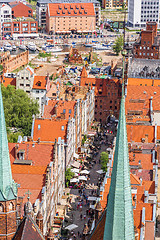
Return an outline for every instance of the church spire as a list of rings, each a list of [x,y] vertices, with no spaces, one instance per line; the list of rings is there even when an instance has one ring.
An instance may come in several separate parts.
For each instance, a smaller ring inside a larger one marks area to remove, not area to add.
[[[7,134],[6,129],[5,118],[4,113],[2,96],[1,89],[1,84],[0,87],[0,201],[4,201],[16,199],[17,187],[15,183],[12,178],[12,175],[10,161],[8,146]]]
[[[128,150],[127,133],[126,129],[125,108],[125,97],[122,91],[122,97],[120,111],[118,128],[116,142],[113,167],[112,171],[111,182],[108,201],[104,233],[103,240],[131,240],[135,239],[134,232],[133,210],[132,205],[131,189],[130,178],[129,159],[128,154]]]

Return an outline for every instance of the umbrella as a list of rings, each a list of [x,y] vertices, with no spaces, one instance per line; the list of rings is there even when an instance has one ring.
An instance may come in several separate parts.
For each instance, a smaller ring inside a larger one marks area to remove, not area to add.
[[[72,224],[68,226],[64,229],[67,229],[71,231],[78,227],[77,225],[73,224]]]
[[[87,175],[91,172],[87,170],[83,170],[79,173],[81,174],[85,174]]]
[[[84,176],[79,176],[79,180],[83,181],[87,181],[87,178]]]
[[[71,171],[75,173],[79,173],[79,169],[73,168],[75,169],[71,169]]]
[[[74,178],[70,180],[70,183],[74,183],[79,182],[79,179],[75,178]]]
[[[96,173],[102,174],[105,172],[103,170],[99,170],[95,172],[98,172]]]

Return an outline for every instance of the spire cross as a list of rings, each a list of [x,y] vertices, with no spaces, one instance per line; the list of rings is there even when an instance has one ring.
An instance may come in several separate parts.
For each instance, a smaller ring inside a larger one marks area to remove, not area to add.
[[[28,188],[28,191],[24,194],[28,195],[27,198],[29,202],[30,196],[32,194],[29,190]]]

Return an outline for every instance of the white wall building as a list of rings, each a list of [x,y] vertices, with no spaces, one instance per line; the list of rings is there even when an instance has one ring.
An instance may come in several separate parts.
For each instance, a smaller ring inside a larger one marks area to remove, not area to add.
[[[1,26],[0,30],[2,34],[2,29],[3,31],[2,26],[3,22],[11,22],[12,18],[12,8],[7,4],[2,4],[0,7],[0,26]]]
[[[135,27],[139,28],[144,27],[146,26],[146,22],[157,22],[158,25],[159,23],[159,0],[129,0],[128,3],[128,26],[131,27],[135,28]]]

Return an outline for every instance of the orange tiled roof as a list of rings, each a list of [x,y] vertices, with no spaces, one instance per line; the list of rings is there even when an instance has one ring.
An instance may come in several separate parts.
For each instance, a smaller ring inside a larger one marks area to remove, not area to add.
[[[148,134],[148,143],[154,143],[154,134],[155,128],[154,126],[138,125],[127,125],[127,132],[128,142],[137,142],[137,143],[142,141],[142,138],[145,138],[145,135]],[[159,127],[157,127],[158,131],[157,137],[159,140],[160,136]]]
[[[44,113],[43,117],[46,118],[51,118],[52,115],[56,114],[57,117],[61,117],[61,114],[63,114],[65,110],[65,119],[69,120],[69,117],[72,118],[74,117],[74,108],[76,103],[75,101],[71,101],[55,100],[49,100],[48,103],[48,105],[45,105],[44,109]]]
[[[46,89],[46,85],[47,79],[46,81],[46,76],[34,76],[33,90],[34,89]]]
[[[5,87],[8,87],[6,86],[10,85],[16,86],[16,78],[3,77],[3,78],[2,82]]]
[[[141,166],[142,169],[149,169],[149,170],[153,169],[152,155],[151,154],[147,154],[137,153],[130,152],[129,155],[129,162],[130,166]]]
[[[137,78],[128,78],[128,83],[127,81],[128,86],[130,85],[134,86],[132,85],[139,86],[147,86],[145,85],[150,86],[159,86],[160,84],[160,80],[158,79],[151,79]]]
[[[131,85],[127,86],[126,108],[126,114],[130,115],[134,115],[135,114],[133,112],[137,111],[139,112],[138,117],[136,116],[134,116],[134,118],[138,119],[140,115],[142,117],[138,120],[145,120],[149,121],[150,119],[149,111],[150,105],[150,99],[152,96],[153,110],[153,111],[160,110],[160,87],[158,86],[129,86]],[[147,116],[147,119],[144,118]]]
[[[52,160],[53,162],[53,158],[52,158],[54,146],[53,144],[49,144],[27,143],[21,143],[16,145],[18,145],[18,151],[22,149],[25,150],[25,159],[32,160],[32,165],[35,166],[41,166],[46,167]],[[11,164],[13,164],[15,160],[15,149],[16,143],[8,143],[9,148],[10,158]],[[23,169],[27,169],[27,166],[22,166],[25,168]],[[39,169],[36,173],[40,171],[40,167]],[[31,172],[31,167],[30,170]],[[27,153],[27,157],[26,155]],[[41,170],[43,170],[42,168]],[[27,170],[23,170],[25,171]],[[20,166],[19,167],[20,169]],[[14,167],[13,168],[14,170]]]
[[[49,15],[50,17],[57,16],[95,16],[95,13],[93,3],[49,3],[48,5]]]
[[[43,119],[37,119],[35,120],[34,129],[33,140],[36,141],[40,138],[40,141],[54,142],[56,138],[58,141],[58,137],[61,137],[62,139],[66,139],[66,133],[68,121],[66,120],[61,120]],[[64,130],[61,129],[64,127]]]

